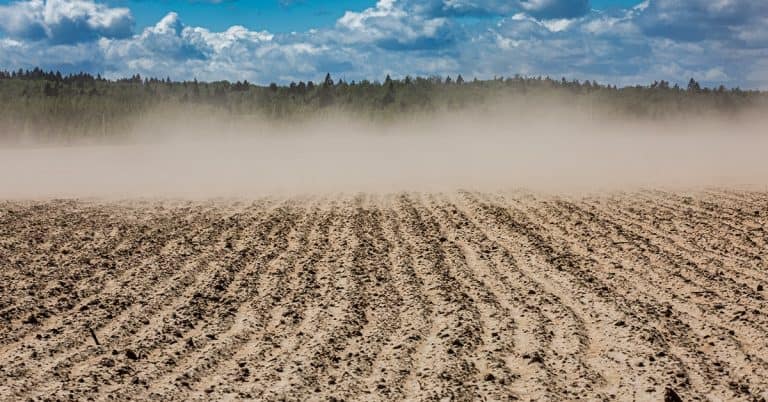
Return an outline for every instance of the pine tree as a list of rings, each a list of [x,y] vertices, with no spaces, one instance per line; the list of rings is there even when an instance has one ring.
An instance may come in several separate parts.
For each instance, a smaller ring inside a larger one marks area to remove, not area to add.
[[[688,84],[688,88],[687,88],[689,92],[699,92],[701,91],[701,87],[699,83],[693,78],[691,78]]]
[[[391,104],[395,102],[395,88],[394,83],[390,78],[387,85],[386,84],[387,90],[386,94],[382,100],[382,103],[386,106]],[[386,77],[389,78],[389,76]]]

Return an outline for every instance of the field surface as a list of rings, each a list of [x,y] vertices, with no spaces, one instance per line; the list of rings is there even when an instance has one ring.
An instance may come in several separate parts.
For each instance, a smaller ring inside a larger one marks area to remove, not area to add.
[[[768,193],[717,190],[688,193],[648,191],[584,197],[546,196],[526,193],[480,194],[475,193],[370,195],[215,202],[147,201],[115,202],[76,201],[0,202],[0,399],[192,400],[223,399],[290,400],[670,400],[764,401],[768,393]]]

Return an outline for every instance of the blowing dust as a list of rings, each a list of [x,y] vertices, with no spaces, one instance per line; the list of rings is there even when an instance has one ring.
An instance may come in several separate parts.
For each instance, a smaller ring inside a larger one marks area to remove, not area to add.
[[[464,112],[375,124],[339,116],[300,123],[276,125],[257,120],[193,117],[177,114],[144,121],[118,143],[56,145],[40,143],[0,147],[0,199],[169,197],[174,198],[228,198],[345,192],[450,191],[458,189],[493,191],[520,188],[546,192],[624,190],[642,187],[689,188],[706,186],[767,188],[768,178],[767,140],[764,119],[744,116],[731,119],[701,119],[655,122],[607,120],[550,108],[546,113],[538,112],[509,114],[502,111]]]

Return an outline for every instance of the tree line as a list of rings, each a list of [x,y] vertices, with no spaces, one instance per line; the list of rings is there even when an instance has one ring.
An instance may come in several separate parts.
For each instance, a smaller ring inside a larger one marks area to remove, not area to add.
[[[169,78],[142,77],[137,74],[127,78],[110,79],[85,73],[68,74],[36,68],[31,70],[0,71],[0,133],[1,137],[18,136],[28,133],[64,137],[96,134],[107,135],[127,129],[136,120],[165,108],[251,116],[268,119],[291,120],[305,119],[332,112],[341,112],[365,119],[395,119],[399,116],[457,110],[494,104],[501,99],[516,99],[534,103],[549,99],[558,99],[579,110],[589,111],[598,105],[603,115],[642,118],[665,118],[679,115],[716,112],[733,113],[768,104],[768,97],[765,92],[724,87],[708,88],[691,78],[685,87],[662,80],[645,85],[620,87],[591,80],[571,80],[537,76],[497,77],[489,80],[467,79],[461,76],[404,77],[396,80],[388,75],[381,81],[334,79],[329,73],[320,82],[302,81],[285,84],[256,85],[246,81],[173,81]]]

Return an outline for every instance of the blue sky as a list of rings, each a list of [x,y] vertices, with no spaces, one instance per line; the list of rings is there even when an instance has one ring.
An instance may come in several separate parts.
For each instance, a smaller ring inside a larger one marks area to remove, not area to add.
[[[278,32],[304,31],[313,28],[332,27],[339,18],[348,10],[362,10],[375,6],[376,1],[366,0],[298,0],[224,1],[224,2],[177,0],[142,1],[112,0],[105,2],[117,7],[129,7],[133,12],[137,27],[142,28],[154,24],[170,11],[178,12],[187,24],[207,27],[216,30],[224,30],[233,25],[242,25],[251,29]],[[638,4],[640,0],[596,0],[591,2],[592,8],[603,9],[614,7],[628,7]],[[12,2],[7,0],[0,0],[0,4]]]
[[[357,0],[318,1],[286,1],[274,0],[252,1],[225,1],[221,3],[206,1],[165,0],[167,1],[111,1],[112,4],[127,6],[133,10],[137,26],[142,27],[153,25],[170,11],[177,11],[188,24],[208,27],[215,30],[224,30],[233,25],[240,25],[256,30],[266,30],[277,32],[303,31],[308,29],[333,26],[336,20],[343,15],[346,10],[361,10],[371,6],[376,2]]]
[[[682,83],[693,77],[710,86],[723,84],[751,88],[768,88],[768,0],[351,0],[325,1],[305,0],[13,0],[0,0],[0,69],[41,67],[72,72],[82,70],[117,78],[138,73],[148,76],[209,80],[226,79],[262,83],[320,79],[327,73],[347,79],[380,79],[386,75],[456,75],[483,78],[521,74],[596,80],[619,85],[645,84],[661,79]]]

